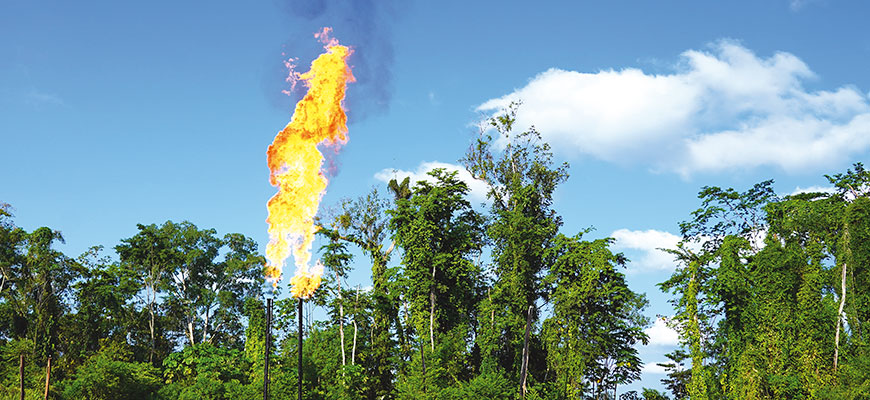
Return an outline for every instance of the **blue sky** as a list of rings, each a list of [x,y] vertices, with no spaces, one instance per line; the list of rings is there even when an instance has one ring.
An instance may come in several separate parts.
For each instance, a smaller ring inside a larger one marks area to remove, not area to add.
[[[826,184],[822,174],[841,172],[853,162],[866,160],[870,146],[870,32],[866,28],[869,7],[861,1],[809,0],[707,2],[650,1],[572,2],[389,2],[385,1],[147,2],[1,0],[0,13],[0,201],[12,204],[17,224],[31,230],[45,225],[62,231],[67,241],[60,249],[74,256],[92,245],[113,246],[136,232],[136,224],[186,220],[221,233],[240,232],[266,246],[266,200],[273,194],[265,162],[266,147],[290,118],[295,98],[284,96],[283,58],[297,56],[302,70],[321,50],[311,34],[323,26],[332,26],[337,39],[356,48],[351,60],[358,82],[348,88],[350,140],[336,160],[338,167],[322,205],[361,194],[395,174],[422,174],[427,167],[456,164],[475,134],[474,123],[510,100],[523,99],[519,124],[534,124],[554,146],[558,161],[569,161],[571,177],[556,193],[556,209],[563,215],[568,235],[593,226],[591,237],[616,236],[616,247],[634,260],[626,272],[633,289],[649,293],[649,316],[672,313],[654,284],[665,279],[674,267],[654,249],[674,242],[678,223],[699,205],[695,196],[702,185],[743,188],[772,177],[780,194]],[[645,363],[661,362],[673,346],[666,329],[652,329],[655,344],[640,349]],[[641,385],[658,388],[660,375],[650,366]],[[368,268],[361,260],[355,283],[366,284]]]

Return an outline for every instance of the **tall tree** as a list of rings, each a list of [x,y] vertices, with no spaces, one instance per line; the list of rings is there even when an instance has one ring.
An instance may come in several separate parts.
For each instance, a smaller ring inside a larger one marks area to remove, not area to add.
[[[403,251],[401,280],[410,313],[410,323],[417,334],[417,342],[420,348],[420,375],[429,375],[430,379],[423,378],[431,393],[436,388],[445,386],[469,375],[468,361],[463,359],[464,345],[459,353],[459,357],[438,357],[438,367],[444,374],[424,373],[424,347],[431,356],[439,345],[449,346],[461,342],[471,341],[470,332],[483,291],[483,282],[480,269],[473,261],[480,252],[484,242],[483,217],[474,210],[466,198],[468,186],[456,177],[456,172],[450,173],[440,168],[428,173],[436,182],[418,181],[409,196],[397,199],[396,208],[387,212],[392,216],[390,223],[396,243]],[[444,348],[440,353],[450,351]]]
[[[341,238],[358,246],[369,258],[372,264],[373,302],[372,340],[369,360],[376,384],[372,385],[373,391],[368,397],[377,397],[390,398],[393,393],[393,373],[397,363],[393,337],[391,328],[396,325],[400,340],[404,340],[397,304],[398,294],[394,282],[395,270],[388,268],[388,262],[395,245],[386,243],[388,235],[388,220],[385,212],[390,203],[374,188],[370,193],[355,200],[344,200],[340,206],[341,210],[337,218],[336,230],[340,233]]]
[[[434,348],[434,332],[445,333],[462,324],[469,325],[481,296],[482,285],[479,267],[472,262],[482,248],[484,237],[482,216],[475,212],[465,197],[468,191],[467,185],[458,179],[455,172],[449,173],[440,168],[428,173],[436,180],[434,184],[424,181],[417,182],[410,197],[397,201],[396,209],[388,212],[392,217],[390,224],[394,232],[397,245],[403,249],[403,273],[414,326],[419,335],[429,334],[430,348]]]
[[[490,222],[487,232],[492,244],[493,274],[496,279],[490,292],[482,304],[483,313],[490,316],[490,322],[482,324],[478,340],[482,353],[484,371],[503,370],[517,382],[521,368],[528,309],[533,308],[532,324],[537,322],[536,304],[542,293],[541,277],[553,261],[547,255],[562,223],[561,219],[552,208],[553,193],[558,184],[567,179],[567,164],[554,165],[549,145],[543,142],[540,135],[533,127],[519,134],[513,131],[518,105],[513,103],[510,108],[489,120],[490,128],[481,130],[481,134],[467,152],[462,162],[471,174],[489,185],[488,197],[492,203]]]
[[[133,272],[141,286],[138,297],[143,311],[147,312],[148,318],[148,330],[150,345],[148,360],[151,364],[156,364],[155,356],[157,352],[159,337],[158,317],[160,313],[159,294],[165,290],[168,276],[175,263],[175,255],[172,248],[171,234],[174,229],[174,224],[168,223],[159,228],[153,224],[148,226],[137,224],[138,233],[130,238],[122,239],[120,244],[115,247],[115,251],[119,254],[122,266]]]

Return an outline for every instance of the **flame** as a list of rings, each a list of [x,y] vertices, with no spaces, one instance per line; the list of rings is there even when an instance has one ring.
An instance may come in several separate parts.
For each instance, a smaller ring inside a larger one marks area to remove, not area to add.
[[[328,182],[322,170],[323,156],[316,145],[339,146],[347,142],[346,114],[341,104],[345,96],[346,84],[355,80],[346,61],[352,51],[329,36],[331,29],[326,28],[314,35],[324,44],[326,51],[313,61],[308,72],[299,74],[293,70],[293,60],[286,61],[289,71],[288,82],[302,81],[308,88],[307,94],[297,104],[292,118],[285,128],[278,133],[267,151],[267,160],[270,171],[270,183],[279,190],[268,202],[268,218],[270,242],[267,246],[266,278],[276,287],[285,261],[292,252],[296,266],[296,273],[291,280],[293,297],[307,298],[318,288],[323,268],[319,264],[313,268],[309,268],[311,253],[310,249],[317,229],[313,221]]]

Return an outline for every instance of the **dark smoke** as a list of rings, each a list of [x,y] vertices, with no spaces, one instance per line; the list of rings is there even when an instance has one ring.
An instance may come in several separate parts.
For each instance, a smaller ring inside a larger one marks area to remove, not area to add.
[[[322,45],[312,35],[323,27],[332,27],[334,36],[343,45],[350,46],[354,51],[349,60],[356,82],[349,85],[345,102],[348,110],[348,122],[352,124],[369,116],[388,111],[392,91],[392,70],[394,58],[393,44],[391,40],[391,27],[400,14],[401,2],[388,0],[278,0],[278,4],[288,17],[288,40],[284,45],[285,58],[297,58],[297,71],[307,71],[311,61],[323,52]],[[285,100],[291,108],[305,94],[305,87],[300,83],[290,97],[281,102],[283,107]],[[271,87],[274,92],[289,88],[289,84],[278,89],[277,84],[284,84],[283,78],[278,78]],[[275,70],[286,76],[286,71],[277,59]]]

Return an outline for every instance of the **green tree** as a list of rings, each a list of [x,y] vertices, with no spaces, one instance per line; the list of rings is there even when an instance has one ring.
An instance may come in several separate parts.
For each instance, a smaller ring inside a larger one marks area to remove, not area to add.
[[[462,161],[467,170],[476,178],[489,184],[488,198],[492,202],[487,233],[492,243],[493,268],[490,272],[496,279],[481,306],[483,320],[476,338],[482,353],[482,372],[504,371],[512,381],[520,382],[523,362],[524,337],[530,306],[533,312],[530,322],[534,325],[537,321],[536,303],[542,296],[541,276],[554,262],[548,255],[562,222],[552,207],[552,197],[557,185],[567,179],[567,164],[554,166],[549,145],[542,141],[539,133],[533,128],[516,135],[513,130],[518,104],[513,104],[509,109],[489,120],[490,128],[483,130]],[[539,350],[526,352],[534,358],[543,354]],[[532,359],[529,364],[542,366],[543,362]],[[544,371],[538,370],[531,374],[539,373],[541,380]]]
[[[177,224],[169,221],[161,225],[138,225],[139,232],[116,247],[123,265],[135,272],[142,283],[143,307],[148,310],[152,352],[148,359],[153,361],[153,355],[156,344],[159,312],[164,311],[163,319],[174,328],[175,332],[185,338],[188,345],[218,341],[225,345],[237,348],[242,348],[243,327],[240,322],[245,297],[258,297],[263,283],[264,258],[256,253],[256,241],[239,234],[228,234],[221,238],[217,237],[214,229],[201,230],[189,222]]]
[[[370,193],[355,200],[346,200],[341,203],[335,230],[339,232],[341,239],[357,245],[369,258],[372,264],[373,302],[372,338],[367,361],[367,367],[374,380],[371,392],[367,394],[367,398],[392,398],[394,372],[398,367],[398,357],[404,357],[404,352],[397,352],[394,345],[395,341],[391,328],[395,325],[402,348],[407,348],[404,333],[397,307],[399,295],[395,282],[396,270],[387,266],[395,244],[386,245],[388,230],[388,219],[385,212],[389,205],[388,201],[374,189]]]
[[[158,369],[147,363],[132,362],[132,355],[123,342],[108,341],[103,343],[99,352],[90,357],[82,366],[77,369],[73,377],[61,383],[63,398],[68,399],[111,400],[120,399],[141,400],[158,399],[157,393],[161,385],[161,381]]]
[[[643,331],[650,321],[640,313],[648,303],[643,295],[632,292],[627,286],[624,275],[616,269],[625,266],[626,259],[620,254],[614,254],[609,249],[612,239],[585,241],[578,235],[574,237],[559,235],[555,240],[553,250],[555,261],[544,281],[548,291],[546,296],[552,305],[552,315],[543,322],[543,337],[547,352],[548,365],[555,375],[555,389],[563,398],[608,398],[608,393],[615,393],[617,385],[627,383],[640,377],[641,361],[634,346],[639,343],[647,343],[648,337]]]
[[[461,325],[470,325],[481,296],[482,284],[479,267],[472,261],[481,250],[483,243],[483,217],[473,210],[465,197],[468,191],[467,185],[456,178],[456,174],[437,169],[428,174],[437,180],[434,184],[424,181],[417,182],[410,198],[397,200],[396,209],[388,212],[392,217],[390,224],[397,244],[403,249],[403,278],[415,330],[421,336],[428,336],[430,349],[435,350],[435,332],[442,333],[448,332]]]
[[[65,355],[68,359],[67,363],[72,366],[77,366],[91,355],[100,350],[102,343],[109,339],[126,343],[127,334],[136,329],[136,311],[131,304],[140,287],[132,272],[110,261],[108,257],[102,255],[102,246],[95,246],[79,257],[77,262],[80,267],[80,277],[73,285],[73,302],[75,311],[67,315],[61,331],[63,342],[67,343]]]
[[[403,250],[401,281],[405,298],[409,305],[411,319],[420,349],[412,371],[422,375],[420,385],[415,384],[408,388],[436,393],[436,388],[444,387],[469,378],[471,374],[464,344],[472,340],[470,332],[482,293],[483,285],[480,268],[472,261],[480,252],[484,242],[483,217],[473,210],[466,197],[468,190],[466,184],[456,178],[456,172],[450,173],[437,168],[429,173],[436,182],[418,181],[409,196],[397,199],[395,209],[389,211],[395,241]],[[430,357],[428,371],[424,366],[424,357]]]

